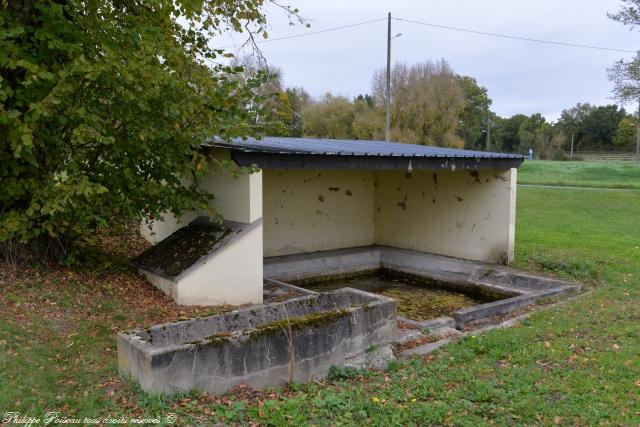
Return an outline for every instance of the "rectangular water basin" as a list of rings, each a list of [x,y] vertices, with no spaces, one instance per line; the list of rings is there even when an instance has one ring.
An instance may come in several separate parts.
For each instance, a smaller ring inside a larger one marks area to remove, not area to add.
[[[307,289],[319,292],[326,292],[348,287],[385,296],[396,300],[398,314],[414,320],[421,321],[444,316],[451,316],[454,311],[473,306],[507,298],[511,295],[487,291],[481,288],[474,288],[458,289],[448,286],[446,282],[440,282],[419,276],[385,269],[379,269],[371,271],[344,275],[337,278],[306,279],[293,283]]]
[[[268,279],[292,283],[305,284],[318,283],[318,288],[323,290],[345,286],[357,287],[398,299],[398,309],[401,314],[406,313],[404,320],[415,322],[422,327],[432,328],[446,326],[462,329],[469,323],[484,320],[545,299],[573,295],[580,292],[580,285],[551,278],[537,276],[502,266],[403,249],[381,246],[370,246],[281,256],[265,258],[264,273]],[[380,283],[378,279],[365,279],[370,283],[364,283],[359,279],[342,283],[326,284],[325,279],[351,277],[378,270],[392,271],[406,278],[395,283]],[[424,297],[423,304],[416,304],[411,300],[415,297]],[[447,293],[435,292],[434,283]],[[449,311],[449,316],[443,316],[434,313]],[[434,304],[428,303],[427,298],[431,295],[434,299]],[[425,286],[424,290],[416,289],[411,285]]]
[[[305,296],[276,303],[262,305],[225,314],[155,325],[147,329],[138,329],[118,334],[118,361],[121,369],[138,380],[144,390],[167,393],[200,390],[222,393],[241,383],[260,388],[285,384],[291,379],[299,383],[326,377],[331,366],[380,367],[392,356],[390,344],[394,341],[396,330],[396,305],[393,299],[357,290],[345,288],[333,292]]]

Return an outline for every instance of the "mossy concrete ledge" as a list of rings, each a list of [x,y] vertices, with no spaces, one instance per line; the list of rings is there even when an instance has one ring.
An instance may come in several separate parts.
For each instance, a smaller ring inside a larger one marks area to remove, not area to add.
[[[283,385],[292,377],[297,382],[305,382],[326,377],[331,366],[342,366],[382,368],[393,355],[390,346],[396,335],[396,302],[389,298],[349,288],[344,288],[333,292],[307,296],[214,316],[198,318],[119,333],[117,339],[119,368],[139,381],[144,390],[170,394],[194,390],[222,393],[241,383],[258,388]]]

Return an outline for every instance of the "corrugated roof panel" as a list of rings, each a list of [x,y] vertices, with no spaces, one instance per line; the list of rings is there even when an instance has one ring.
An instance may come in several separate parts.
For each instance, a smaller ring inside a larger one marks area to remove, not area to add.
[[[460,158],[511,159],[523,159],[521,155],[465,150],[439,147],[379,141],[317,139],[303,138],[266,137],[259,140],[252,138],[245,140],[239,138],[228,142],[216,140],[210,141],[209,145],[231,148],[246,152],[275,152],[283,154],[298,154],[332,156],[380,156],[403,157]]]

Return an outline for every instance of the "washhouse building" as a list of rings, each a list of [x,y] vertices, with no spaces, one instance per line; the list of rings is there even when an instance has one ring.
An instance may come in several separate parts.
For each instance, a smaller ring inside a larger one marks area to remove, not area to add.
[[[261,303],[265,267],[271,260],[313,254],[316,260],[327,254],[327,261],[344,249],[387,247],[491,263],[508,264],[514,257],[515,217],[517,169],[523,161],[523,156],[374,141],[330,140],[267,137],[259,140],[210,141],[204,148],[217,158],[231,160],[236,167],[224,172],[213,172],[200,184],[215,195],[211,205],[225,218],[222,225],[211,224],[202,212],[193,212],[178,218],[169,213],[150,227],[143,224],[140,231],[154,245],[134,261],[150,282],[171,296],[180,304],[205,305]],[[246,172],[245,166],[255,166],[252,173]]]

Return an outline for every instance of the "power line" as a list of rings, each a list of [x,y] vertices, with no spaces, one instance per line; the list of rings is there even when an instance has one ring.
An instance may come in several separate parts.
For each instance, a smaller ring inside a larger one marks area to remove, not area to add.
[[[393,20],[436,28],[494,37],[545,44],[596,50],[629,53],[637,53],[633,50],[630,50],[588,45],[532,38],[496,33],[474,30],[466,28],[441,25],[408,19],[392,17]],[[386,20],[388,18],[381,18],[361,22],[304,33],[256,41],[256,43],[266,43],[304,37],[335,31],[352,28]],[[234,45],[222,46],[222,49],[238,47]]]
[[[265,43],[303,37],[340,30],[352,28],[386,20],[388,18],[382,18],[341,26],[335,27],[304,33],[297,34],[275,38],[271,38],[263,40],[256,41],[256,43]],[[225,46],[221,49],[236,47],[237,46]]]
[[[456,31],[482,35],[510,39],[546,44],[547,44],[598,50],[631,53],[637,53],[632,50],[628,50],[596,46],[578,44],[546,40],[516,36],[473,30],[464,28],[441,25],[394,17],[395,20],[405,22],[427,26],[436,28]]]

